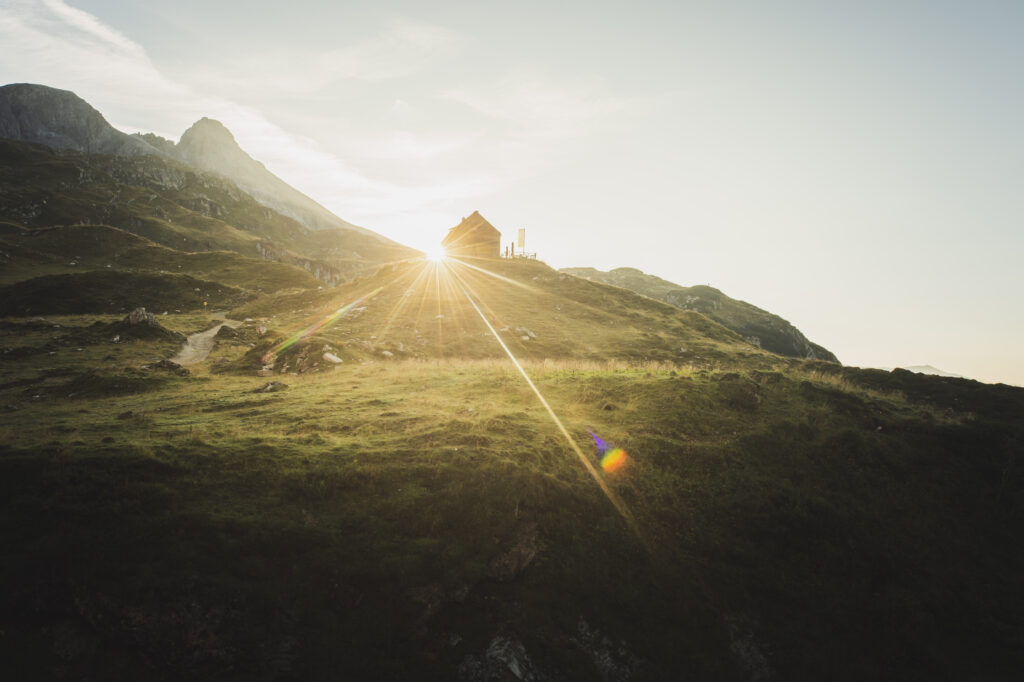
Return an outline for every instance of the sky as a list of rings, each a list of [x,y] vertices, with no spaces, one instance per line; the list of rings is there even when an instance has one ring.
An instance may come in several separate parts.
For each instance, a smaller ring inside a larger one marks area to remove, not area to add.
[[[1024,2],[976,0],[617,2],[414,2],[260,1],[0,0],[0,83],[32,82],[75,91],[124,132],[152,131],[174,140],[202,115],[221,120],[251,156],[341,217],[423,250],[475,209],[512,240],[518,227],[527,230],[527,248],[553,266],[634,267],[685,286],[705,283],[783,317],[850,366],[887,367],[929,364],[970,378],[1024,385],[1024,87]]]

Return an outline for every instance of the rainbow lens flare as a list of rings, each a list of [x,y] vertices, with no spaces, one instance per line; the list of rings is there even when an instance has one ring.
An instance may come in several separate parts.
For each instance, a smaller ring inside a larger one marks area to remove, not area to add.
[[[602,457],[601,462],[602,469],[607,473],[611,473],[617,470],[624,465],[628,457],[626,452],[619,448],[614,448]]]
[[[601,465],[603,470],[607,473],[611,473],[622,467],[628,459],[627,452],[608,443],[596,435],[589,427],[588,431],[594,439]]]
[[[315,333],[321,329],[335,322],[361,303],[373,297],[384,288],[380,287],[375,290],[346,305],[310,326],[298,332],[277,345],[262,356],[261,361],[265,364],[279,354],[299,341]]]

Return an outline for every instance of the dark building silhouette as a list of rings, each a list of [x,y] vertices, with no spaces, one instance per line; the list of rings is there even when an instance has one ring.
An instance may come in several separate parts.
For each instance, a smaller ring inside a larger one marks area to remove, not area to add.
[[[500,245],[501,233],[475,210],[470,216],[465,218],[456,226],[450,229],[441,243],[448,255],[455,257],[500,258]]]

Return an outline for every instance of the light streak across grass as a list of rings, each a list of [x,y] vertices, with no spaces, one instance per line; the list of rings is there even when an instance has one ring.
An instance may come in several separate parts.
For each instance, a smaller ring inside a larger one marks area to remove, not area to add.
[[[569,444],[586,470],[598,485],[604,494],[622,517],[630,529],[647,547],[651,549],[641,531],[638,524],[632,514],[621,499],[610,487],[588,458],[582,451],[543,395],[536,386],[517,359],[488,320],[466,288],[460,276],[449,269],[468,301],[529,386]]]
[[[363,302],[372,298],[384,288],[379,286],[377,289],[342,307],[310,326],[294,334],[275,346],[262,356],[261,361],[265,363],[299,341],[332,324]]]

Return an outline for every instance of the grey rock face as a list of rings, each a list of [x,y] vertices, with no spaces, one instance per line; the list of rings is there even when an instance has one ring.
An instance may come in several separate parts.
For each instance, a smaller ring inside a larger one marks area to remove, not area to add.
[[[56,149],[129,156],[161,153],[140,138],[127,135],[113,128],[98,111],[72,92],[33,84],[12,84],[0,87],[0,138],[39,143]]]
[[[106,334],[115,338],[120,342],[132,339],[164,340],[176,342],[184,341],[185,337],[181,334],[163,327],[152,313],[147,312],[144,307],[136,307],[123,320],[111,324],[106,327]]]
[[[247,154],[237,143],[230,131],[218,121],[204,117],[198,121],[183,134],[174,151],[175,157],[195,168],[220,174],[230,178],[263,205],[298,221],[311,230],[336,229],[351,230],[383,240],[380,235],[342,220],[312,199],[292,187],[270,172],[264,165]]]

